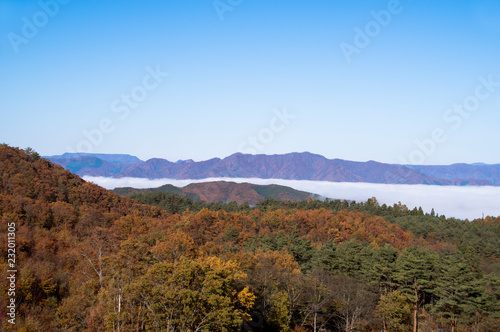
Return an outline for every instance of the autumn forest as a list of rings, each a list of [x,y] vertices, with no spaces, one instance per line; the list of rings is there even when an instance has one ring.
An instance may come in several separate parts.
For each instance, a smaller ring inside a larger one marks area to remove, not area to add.
[[[299,202],[285,202],[269,199],[255,205],[206,203],[167,193],[143,193],[124,197],[88,182],[39,156],[35,151],[0,145],[0,268],[1,272],[0,309],[1,329],[8,331],[311,331],[500,331],[500,217],[487,217],[470,221],[446,217],[438,212],[426,213],[420,208],[404,206],[404,202],[390,206],[379,204],[375,198],[362,202],[310,199]]]

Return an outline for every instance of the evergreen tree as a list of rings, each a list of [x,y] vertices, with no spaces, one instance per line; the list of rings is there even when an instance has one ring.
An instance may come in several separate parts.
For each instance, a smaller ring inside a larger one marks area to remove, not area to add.
[[[396,266],[396,261],[398,257],[398,251],[389,244],[385,244],[383,247],[375,249],[373,252],[373,263],[370,268],[368,275],[373,282],[378,285],[380,295],[385,294],[390,291],[393,287],[392,275],[394,274]]]
[[[480,304],[484,296],[484,289],[483,285],[477,277],[477,273],[467,264],[464,258],[460,253],[454,252],[449,252],[440,257],[439,271],[434,292],[438,299],[434,306],[432,311],[439,316],[442,321],[450,325],[451,331],[454,332],[460,320],[465,323],[474,322],[474,318],[480,311]]]
[[[426,300],[426,295],[431,293],[435,277],[435,262],[436,258],[434,253],[425,248],[412,246],[403,250],[396,262],[396,271],[394,275],[394,279],[399,285],[399,289],[413,305],[413,332],[418,332],[418,315]]]
[[[349,276],[354,276],[365,275],[369,274],[370,269],[372,264],[372,251],[370,246],[365,243],[359,242],[355,240],[350,240],[345,242],[338,246],[336,253],[338,258],[338,266],[339,270]]]

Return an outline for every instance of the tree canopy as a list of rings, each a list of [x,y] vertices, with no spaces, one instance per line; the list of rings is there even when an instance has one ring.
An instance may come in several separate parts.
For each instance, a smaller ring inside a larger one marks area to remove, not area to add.
[[[255,206],[228,204],[212,205],[170,195],[119,196],[84,180],[34,154],[32,150],[23,150],[1,145],[0,150],[0,258],[0,269],[7,271],[8,225],[15,223],[16,262],[17,276],[15,297],[17,318],[15,327],[6,318],[8,280],[3,278],[0,299],[1,329],[8,331],[371,331],[445,330],[468,331],[498,331],[500,327],[500,217],[467,221],[424,213],[418,208],[411,210],[400,204],[381,207],[374,198],[363,203],[309,200],[295,203],[267,200]]]

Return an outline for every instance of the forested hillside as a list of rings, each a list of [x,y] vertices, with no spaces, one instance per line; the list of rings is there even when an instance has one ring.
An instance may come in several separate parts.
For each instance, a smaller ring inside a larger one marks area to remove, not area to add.
[[[137,202],[100,188],[41,158],[32,150],[25,151],[3,145],[0,149],[0,226],[0,269],[5,276],[12,268],[8,259],[10,233],[15,233],[15,296],[9,294],[10,281],[3,276],[0,300],[0,315],[3,330],[22,331],[410,331],[452,330],[457,331],[500,331],[500,283],[498,267],[500,256],[500,218],[489,217],[472,222],[425,214],[419,209],[410,210],[401,204],[390,207],[380,205],[373,199],[365,203],[311,200],[300,202],[263,201],[251,209],[248,204],[207,204],[163,193],[134,196]],[[8,306],[14,297],[16,306],[15,326],[10,321]]]
[[[184,187],[178,187],[168,184],[160,187],[147,189],[137,189],[128,187],[112,189],[113,192],[121,195],[128,196],[146,193],[159,193],[175,194],[195,200],[199,200],[210,203],[227,203],[234,202],[240,204],[248,203],[250,205],[254,205],[268,198],[272,198],[284,201],[292,201],[296,202],[308,199],[310,197],[319,197],[319,195],[309,193],[293,189],[289,187],[277,185],[259,185],[248,183],[238,183],[223,181],[209,181],[211,182],[192,183]],[[160,197],[154,194],[153,197]],[[170,195],[164,195],[165,198]]]

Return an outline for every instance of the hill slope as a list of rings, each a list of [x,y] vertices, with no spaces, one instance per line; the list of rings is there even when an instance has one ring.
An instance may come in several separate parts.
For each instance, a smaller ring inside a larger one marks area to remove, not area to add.
[[[359,322],[364,330],[382,330],[380,324],[370,319],[377,313],[374,304],[379,302],[387,287],[412,295],[407,285],[429,277],[443,288],[451,289],[457,284],[474,290],[463,301],[467,311],[460,316],[463,325],[459,330],[473,330],[474,325],[491,326],[490,331],[499,331],[497,287],[500,282],[494,275],[484,276],[476,262],[497,263],[499,220],[490,218],[471,222],[429,216],[410,211],[404,205],[380,206],[373,200],[357,206],[369,212],[364,214],[350,202],[309,200],[301,204],[288,202],[274,208],[270,205],[236,212],[203,208],[196,213],[186,209],[172,215],[159,208],[139,204],[83,180],[63,168],[22,150],[0,145],[0,268],[16,281],[4,277],[0,283],[4,291],[0,293],[0,330],[33,331],[141,331],[177,329],[194,331],[202,324],[210,324],[210,331],[235,331],[245,327],[244,320],[255,316],[270,331],[312,328],[305,318],[311,308],[327,323],[328,330],[345,330],[347,326],[342,318],[350,304],[346,299],[356,298],[357,305],[369,304]],[[418,294],[424,306],[445,298],[439,291]],[[447,312],[430,312],[431,318],[421,318],[434,329],[442,326],[434,323]],[[319,289],[332,299],[329,303],[311,305]],[[385,212],[395,218],[396,224],[376,215]],[[274,188],[257,188],[261,195],[268,195]],[[295,310],[290,310],[289,300],[296,292]],[[480,321],[466,313],[481,311]],[[410,269],[416,268],[421,271],[416,278]],[[15,295],[8,295],[8,287],[14,287]],[[16,305],[12,313],[8,307],[13,300]],[[8,322],[15,313],[16,326]],[[471,245],[484,251],[469,250]],[[452,232],[458,236],[441,236]],[[273,308],[280,308],[278,317]],[[259,306],[267,300],[268,307]],[[397,278],[407,274],[411,277]]]
[[[283,201],[291,201],[296,202],[308,199],[310,197],[319,199],[318,195],[296,190],[288,187],[276,185],[258,185],[247,183],[239,183],[219,181],[214,182],[192,183],[185,187],[181,188],[170,185],[165,185],[157,188],[147,189],[121,188],[114,189],[113,192],[118,194],[127,196],[138,193],[157,192],[164,192],[190,198],[194,200],[201,200],[210,203],[224,203],[235,202],[239,204],[247,203],[253,205],[266,199],[271,198]]]

